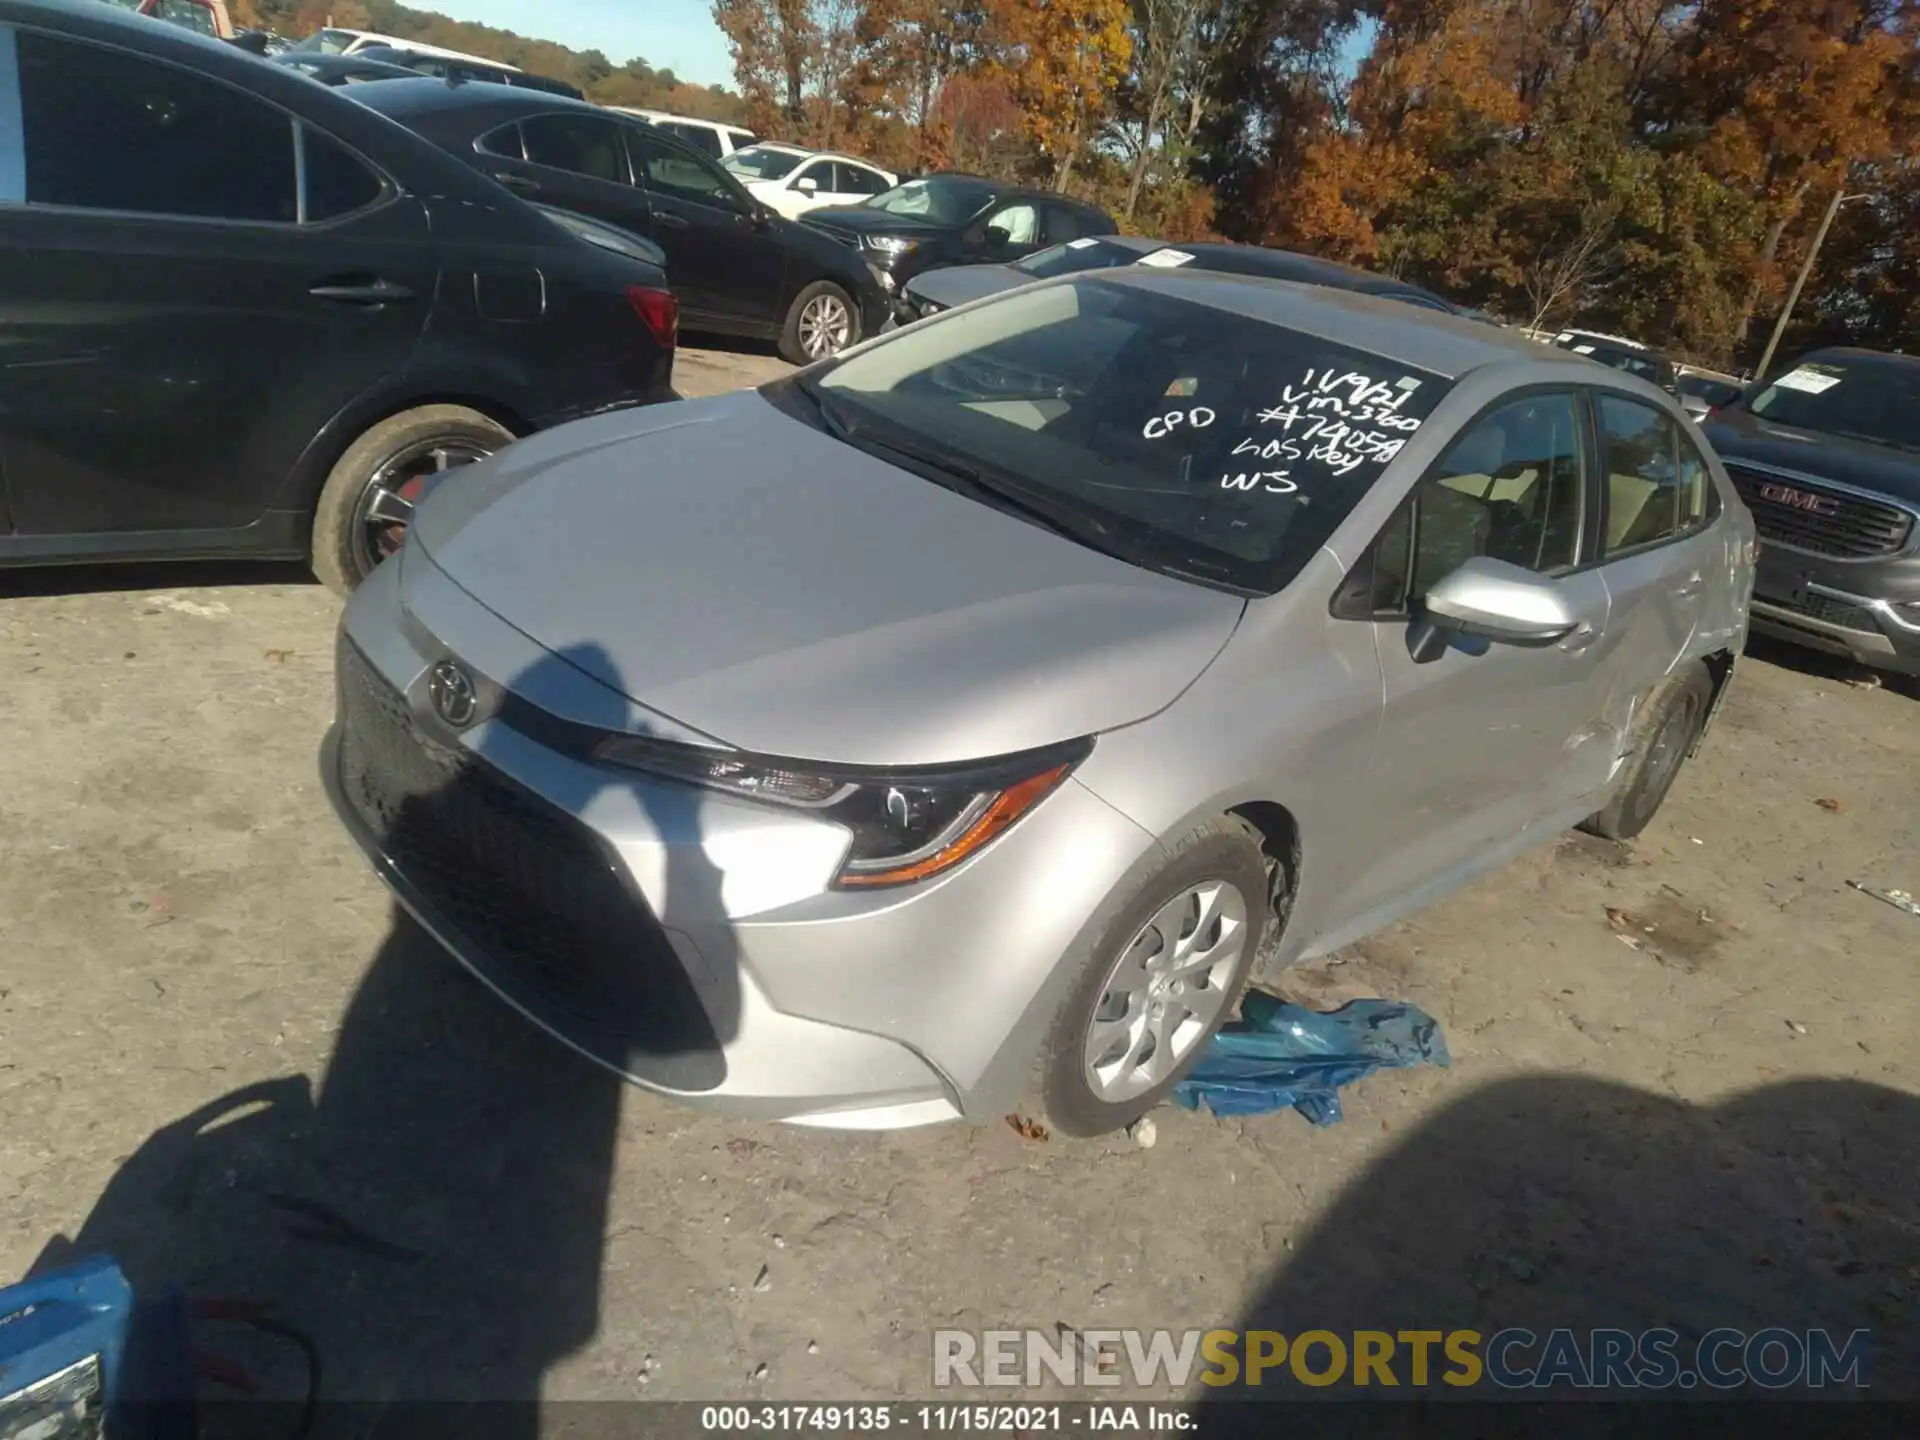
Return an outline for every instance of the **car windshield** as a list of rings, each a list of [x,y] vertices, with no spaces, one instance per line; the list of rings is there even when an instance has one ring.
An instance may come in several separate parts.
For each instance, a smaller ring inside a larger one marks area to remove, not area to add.
[[[757,146],[736,151],[721,161],[724,166],[742,179],[752,181],[781,179],[788,175],[806,159],[808,155]]]
[[[359,37],[355,32],[336,29],[322,29],[294,45],[292,49],[300,52],[330,54],[341,54]]]
[[[1815,357],[1800,362],[1791,370],[1778,376],[1744,403],[1755,416],[1788,426],[1920,452],[1920,364],[1863,363],[1850,359]]]
[[[998,300],[912,327],[801,382],[840,438],[991,503],[999,503],[1134,564],[1242,593],[1272,593],[1289,584],[1442,398],[1451,382],[1399,362],[1205,304],[1090,276],[1015,291]]]
[[[865,205],[892,214],[922,218],[941,224],[958,224],[976,215],[994,200],[996,192],[987,182],[962,177],[937,176],[909,181],[871,198]]]
[[[1095,237],[1085,237],[1041,251],[1012,264],[1011,268],[1035,278],[1047,278],[1130,264],[1137,260],[1142,252],[1137,249]]]

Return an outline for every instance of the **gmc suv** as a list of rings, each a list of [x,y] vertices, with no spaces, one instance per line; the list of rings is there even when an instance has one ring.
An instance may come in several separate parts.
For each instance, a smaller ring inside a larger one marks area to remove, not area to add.
[[[1920,358],[1853,349],[1822,349],[1807,356],[1709,417],[1703,426],[1755,520],[1763,545],[1752,605],[1752,628],[1896,673],[1920,676]]]

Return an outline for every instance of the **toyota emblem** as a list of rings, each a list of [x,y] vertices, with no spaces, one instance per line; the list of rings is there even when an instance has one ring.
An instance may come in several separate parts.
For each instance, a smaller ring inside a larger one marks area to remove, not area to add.
[[[473,680],[461,666],[451,659],[439,661],[432,669],[429,681],[429,695],[440,718],[453,728],[462,728],[473,722],[478,708],[478,696]]]

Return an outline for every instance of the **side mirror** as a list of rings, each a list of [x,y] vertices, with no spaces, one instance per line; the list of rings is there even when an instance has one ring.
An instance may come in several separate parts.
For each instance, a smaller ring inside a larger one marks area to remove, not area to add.
[[[803,176],[794,182],[792,188],[800,193],[811,196],[817,192],[819,188],[818,180],[811,176]]]
[[[1522,646],[1544,647],[1566,639],[1582,622],[1556,581],[1503,561],[1476,556],[1435,584],[1425,597],[1423,614],[1415,628],[1433,632],[1452,632],[1489,641]],[[1414,636],[1416,659],[1425,646]]]
[[[1011,233],[1003,227],[997,226],[988,226],[985,231],[985,241],[990,248],[997,249],[1003,248],[1011,243]]]

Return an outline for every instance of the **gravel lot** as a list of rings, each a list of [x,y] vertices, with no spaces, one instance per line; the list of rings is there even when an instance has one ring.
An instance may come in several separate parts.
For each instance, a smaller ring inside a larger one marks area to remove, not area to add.
[[[1647,836],[1629,850],[1573,836],[1287,985],[1299,995],[1410,997],[1443,1020],[1454,1068],[1375,1077],[1349,1092],[1346,1123],[1320,1132],[1291,1115],[1232,1122],[1163,1112],[1157,1143],[1026,1141],[1005,1124],[850,1137],[718,1120],[614,1086],[490,1001],[396,915],[321,797],[313,758],[329,717],[334,600],[307,577],[282,571],[145,568],[0,575],[0,928],[0,1277],[79,1248],[113,1250],[139,1281],[268,1300],[319,1338],[332,1392],[367,1397],[826,1398],[927,1393],[932,1327],[1236,1326],[1255,1316],[1279,1330],[1649,1324],[1873,1328],[1878,1392],[1918,1392],[1920,921],[1846,887],[1850,879],[1920,890],[1920,703],[1772,648],[1743,663],[1725,715]],[[781,368],[765,356],[686,351],[678,383],[689,395],[746,383]],[[292,1383],[285,1357],[233,1339],[271,1386]]]

